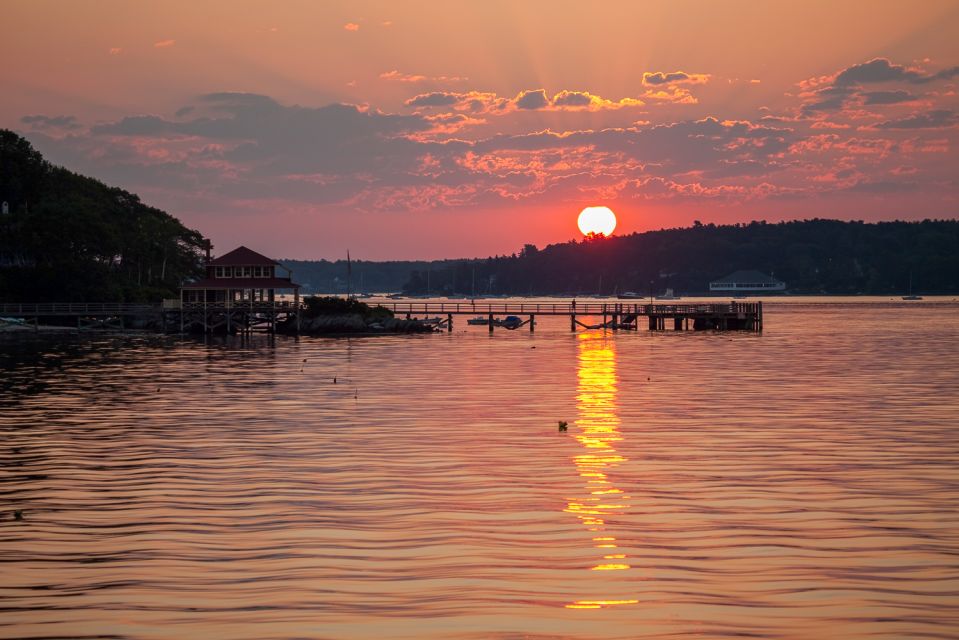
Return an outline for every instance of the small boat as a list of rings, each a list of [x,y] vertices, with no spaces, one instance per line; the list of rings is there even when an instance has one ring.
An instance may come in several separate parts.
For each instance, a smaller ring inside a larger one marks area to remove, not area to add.
[[[901,299],[905,301],[914,301],[924,299],[920,296],[912,294],[912,272],[910,272],[909,279],[909,288],[908,295],[902,296]]]
[[[485,326],[489,324],[489,318],[485,316],[478,316],[467,320],[467,325],[478,325]]]
[[[617,299],[639,299],[643,297],[639,294],[635,292],[629,291],[625,291],[622,293],[617,295]]]
[[[520,317],[514,315],[510,315],[502,320],[498,320],[494,321],[496,325],[509,329],[516,329],[524,323]]]
[[[676,300],[680,299],[680,296],[676,296],[672,288],[667,288],[664,294],[655,297],[656,300]]]

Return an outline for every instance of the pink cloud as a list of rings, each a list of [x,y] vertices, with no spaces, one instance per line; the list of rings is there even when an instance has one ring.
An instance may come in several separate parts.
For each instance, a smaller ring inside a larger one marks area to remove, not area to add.
[[[171,39],[166,39],[155,42],[153,46],[156,48],[166,48],[174,46],[177,40]]]
[[[359,30],[360,29],[360,25],[356,23],[351,22],[347,22],[343,27],[343,29],[348,31],[355,32]]]

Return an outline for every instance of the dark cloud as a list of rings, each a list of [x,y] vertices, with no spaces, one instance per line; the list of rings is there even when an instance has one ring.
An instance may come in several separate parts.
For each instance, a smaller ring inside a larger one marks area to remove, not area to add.
[[[27,115],[20,119],[21,123],[29,125],[35,129],[61,129],[74,130],[82,127],[77,121],[75,116],[61,116]]]
[[[592,96],[588,92],[570,91],[563,91],[554,96],[552,103],[557,106],[586,107],[592,103]]]
[[[550,105],[550,101],[543,89],[533,90],[524,91],[517,95],[515,102],[516,108],[524,110],[535,110],[544,108]]]
[[[429,93],[421,94],[407,100],[404,104],[407,106],[427,106],[431,107],[438,106],[450,106],[455,104],[461,100],[461,94],[446,92],[431,92]]]
[[[892,130],[901,129],[949,128],[959,124],[959,117],[951,110],[942,109],[940,110],[934,110],[898,119],[886,121],[876,125],[876,129]]]
[[[642,83],[648,86],[657,86],[682,83],[697,84],[701,84],[707,82],[710,77],[708,74],[692,74],[682,71],[676,71],[672,72],[644,72]]]
[[[914,95],[904,90],[863,91],[863,85],[893,83],[918,85],[951,78],[959,75],[959,66],[950,67],[931,74],[918,69],[892,63],[887,58],[876,58],[867,62],[856,64],[839,71],[834,76],[808,80],[799,84],[806,89],[803,95],[807,100],[801,107],[801,113],[806,116],[825,111],[837,111],[851,105],[865,105],[872,106],[902,103],[915,99]]]
[[[895,104],[913,100],[917,97],[905,90],[891,90],[889,91],[883,91],[863,92],[860,94],[864,99],[863,105]]]
[[[887,58],[876,58],[867,62],[853,65],[838,73],[834,81],[834,85],[841,86],[899,81],[915,84],[924,84],[935,80],[948,79],[959,75],[959,66],[950,67],[934,74],[927,74],[919,70],[892,63]]]

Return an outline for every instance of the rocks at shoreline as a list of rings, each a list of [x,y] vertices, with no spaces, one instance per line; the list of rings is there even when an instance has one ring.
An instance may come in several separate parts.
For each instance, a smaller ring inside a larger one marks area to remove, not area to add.
[[[339,334],[348,333],[429,333],[435,330],[433,326],[418,320],[409,320],[394,318],[365,318],[359,314],[323,314],[311,318],[305,317],[301,318],[300,329],[299,333],[305,335]],[[296,333],[294,321],[278,324],[277,333]]]

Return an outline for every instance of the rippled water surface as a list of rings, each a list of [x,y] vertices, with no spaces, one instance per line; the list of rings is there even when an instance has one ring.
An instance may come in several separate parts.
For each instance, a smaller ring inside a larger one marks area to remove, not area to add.
[[[765,333],[569,332],[566,319],[543,319],[534,334],[457,325],[454,334],[343,339],[300,338],[198,341],[152,336],[2,338],[0,353],[0,638],[722,638],[959,638],[959,304],[767,304]]]

